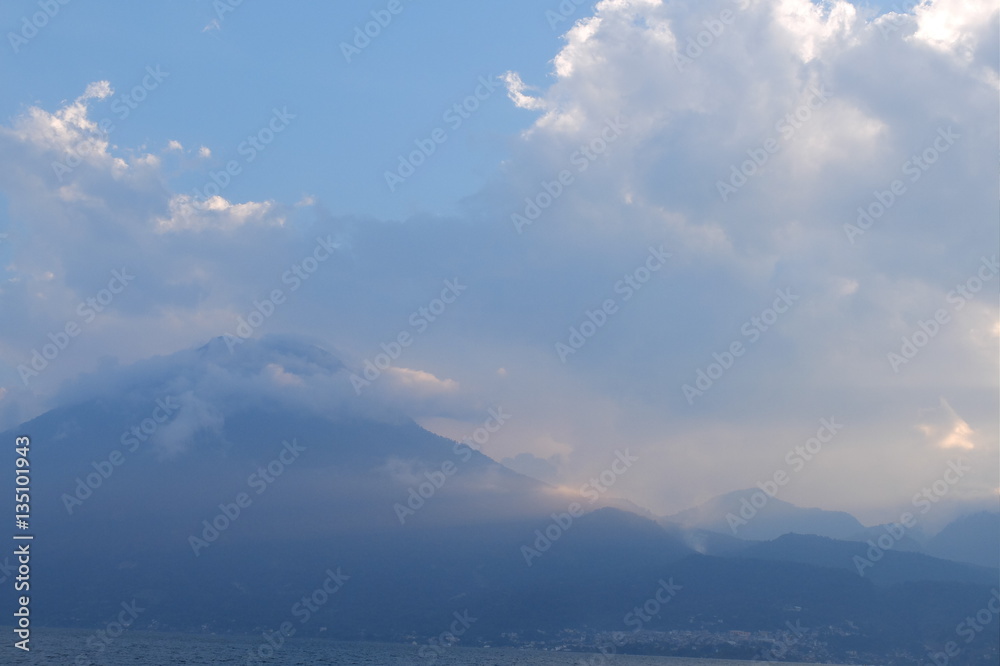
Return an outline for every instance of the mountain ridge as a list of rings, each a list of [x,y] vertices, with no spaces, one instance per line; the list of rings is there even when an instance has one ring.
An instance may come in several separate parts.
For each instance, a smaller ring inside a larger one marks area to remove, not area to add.
[[[51,579],[35,596],[36,615],[57,626],[99,626],[122,599],[135,599],[150,609],[139,628],[253,633],[278,626],[290,606],[331,571],[350,577],[303,634],[317,635],[321,626],[337,638],[395,640],[440,634],[437,620],[466,609],[479,619],[468,635],[496,643],[515,633],[521,642],[549,641],[565,632],[620,631],[657,589],[675,590],[656,617],[639,623],[643,631],[772,631],[800,619],[817,626],[815,641],[835,641],[841,654],[874,649],[919,651],[906,625],[924,605],[938,608],[921,620],[945,637],[953,623],[948,613],[987,596],[990,588],[982,571],[905,553],[888,552],[867,576],[851,570],[852,559],[866,544],[795,536],[756,542],[593,503],[517,473],[475,450],[427,431],[400,413],[331,386],[348,368],[309,348],[301,358],[288,346],[247,343],[231,357],[214,358],[221,349],[182,354],[87,378],[73,395],[90,397],[58,407],[1,436],[31,435],[34,505],[33,529],[50,544],[34,561]]]

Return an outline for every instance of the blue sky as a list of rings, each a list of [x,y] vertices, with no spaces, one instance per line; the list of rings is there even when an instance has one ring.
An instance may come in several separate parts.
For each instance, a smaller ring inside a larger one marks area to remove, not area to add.
[[[978,472],[949,501],[996,501],[998,277],[990,271],[997,248],[997,11],[989,3],[949,1],[900,6],[790,0],[710,1],[607,0],[575,6],[565,21],[549,24],[559,2],[407,3],[349,63],[341,47],[390,3],[298,3],[292,8],[250,1],[220,15],[211,2],[67,2],[24,44],[11,39],[40,5],[19,0],[0,7],[0,231],[4,281],[0,285],[0,414],[6,426],[52,405],[62,383],[114,359],[123,364],[188,348],[229,333],[277,288],[287,297],[253,335],[292,334],[318,341],[360,368],[403,332],[415,340],[369,390],[442,434],[459,437],[497,403],[517,416],[486,453],[556,485],[578,485],[627,444],[644,457],[643,473],[630,476],[620,493],[663,514],[765,479],[783,464],[785,451],[811,436],[821,418],[843,417],[848,425],[818,463],[806,469],[783,499],[855,512],[866,521],[887,520],[958,454],[972,459]],[[76,321],[84,329],[36,378],[20,371],[51,334]],[[77,305],[102,292],[123,266],[137,277],[91,322]],[[298,287],[282,278],[326,237],[339,249]],[[424,331],[411,322],[442,293],[449,279],[468,287]],[[391,192],[384,173],[429,140],[435,151]],[[238,172],[207,206],[194,195],[231,163]],[[942,309],[941,324],[912,358],[897,357]],[[52,167],[83,146],[90,149],[61,179]],[[445,114],[479,90],[468,118]],[[715,362],[723,372],[704,390],[696,382]],[[862,230],[857,208],[876,211],[887,208]],[[954,290],[978,279],[981,287],[967,298]],[[104,118],[115,125],[106,138],[95,129]],[[248,136],[274,140],[249,151]]]
[[[175,139],[186,145],[207,145],[220,160],[226,160],[247,134],[255,132],[276,105],[297,114],[294,130],[232,188],[236,198],[268,197],[291,202],[307,193],[322,198],[334,213],[401,218],[415,211],[454,211],[456,198],[475,193],[507,152],[509,138],[532,124],[533,116],[506,103],[503,90],[486,101],[428,167],[394,195],[389,197],[382,172],[396,164],[396,156],[411,149],[414,139],[442,125],[442,113],[475,91],[479,77],[495,77],[512,68],[539,82],[544,82],[562,34],[550,27],[538,2],[515,2],[486,6],[403,2],[403,9],[365,49],[348,63],[339,44],[354,42],[354,28],[372,20],[371,12],[385,11],[387,3],[307,4],[298,12],[250,2],[220,13],[207,1],[127,7],[115,2],[67,3],[37,37],[14,55],[9,47],[3,56],[2,86],[19,94],[4,96],[0,112],[9,119],[33,103],[49,109],[80,92],[93,80],[106,79],[122,92],[140,83],[147,65],[160,65],[170,76],[126,121],[118,123],[112,140],[121,146],[156,145]],[[34,2],[5,3],[0,19],[4,26],[19,26],[21,17],[39,10]],[[112,116],[109,99],[92,107],[94,117]],[[285,166],[290,158],[298,164],[294,178]],[[219,28],[204,29],[215,19]]]

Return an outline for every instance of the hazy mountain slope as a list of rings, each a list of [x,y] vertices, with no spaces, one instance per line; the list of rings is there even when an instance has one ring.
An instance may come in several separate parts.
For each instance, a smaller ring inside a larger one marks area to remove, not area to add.
[[[938,557],[990,567],[1000,566],[1000,512],[979,512],[955,520],[927,542],[926,553]]]
[[[849,538],[864,531],[864,527],[850,514],[813,508],[801,508],[774,497],[769,497],[758,489],[747,489],[718,496],[700,505],[664,518],[687,528],[698,528],[750,540],[770,540],[788,533],[811,534],[841,539]]]
[[[669,601],[640,626],[651,629],[775,631],[798,619],[842,637],[843,648],[920,649],[910,621],[945,636],[954,627],[953,610],[986,602],[990,589],[978,568],[932,560],[900,560],[905,553],[891,553],[865,578],[850,569],[851,551],[866,546],[792,535],[771,543],[744,542],[726,534],[686,528],[615,509],[570,511],[578,497],[560,492],[424,430],[386,407],[335,387],[345,371],[337,360],[307,345],[274,342],[248,345],[232,355],[218,344],[90,377],[65,395],[66,403],[0,437],[32,436],[34,564],[46,579],[33,593],[34,612],[46,624],[103,627],[131,599],[145,609],[135,628],[251,632],[271,631],[303,609],[300,603],[335,573],[345,584],[313,611],[301,634],[357,639],[411,640],[441,634],[462,611],[478,618],[470,633],[496,640],[514,631],[523,639],[549,640],[563,631],[629,631],[635,627],[635,609],[671,589]],[[413,500],[411,513],[398,513]]]
[[[988,585],[995,583],[1000,575],[996,568],[992,569],[935,558],[924,554],[901,551],[893,549],[883,550],[875,543],[848,542],[810,535],[789,534],[772,541],[755,544],[744,550],[734,553],[734,557],[809,564],[817,566],[849,570],[856,575],[864,577],[880,585],[922,581],[931,582],[951,582]]]

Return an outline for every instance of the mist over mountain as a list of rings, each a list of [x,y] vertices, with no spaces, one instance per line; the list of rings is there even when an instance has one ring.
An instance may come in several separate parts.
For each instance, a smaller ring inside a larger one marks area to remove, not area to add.
[[[119,511],[128,498],[153,498],[137,519],[158,521],[164,539],[167,528],[190,529],[190,512],[207,511],[243,492],[262,496],[254,531],[265,534],[329,532],[348,528],[361,530],[401,525],[393,504],[406,504],[409,489],[429,483],[434,499],[418,496],[411,504],[422,504],[419,520],[425,523],[481,521],[487,515],[499,520],[566,504],[551,500],[549,487],[511,471],[481,454],[475,441],[459,444],[425,431],[389,404],[355,394],[348,382],[349,371],[333,356],[313,345],[280,338],[245,344],[230,353],[219,338],[201,348],[84,378],[62,394],[67,403],[21,426],[46,444],[38,452],[45,473],[42,496],[47,515],[61,523],[59,534],[69,534],[90,521],[105,521],[104,511]],[[489,409],[481,412],[492,428],[503,427],[503,410]],[[281,516],[294,510],[294,526]]]
[[[990,567],[995,567],[1000,559],[1000,512],[992,512],[982,511],[956,519],[927,542],[926,553],[939,557]]]
[[[424,640],[444,632],[456,612],[477,618],[467,631],[466,641],[551,645],[604,632],[697,631],[775,631],[793,622],[806,625],[815,644],[836,645],[830,655],[918,652],[926,635],[947,637],[955,609],[986,602],[998,571],[894,550],[879,555],[870,571],[858,572],[857,558],[868,556],[869,544],[805,535],[824,533],[845,537],[865,530],[848,514],[801,508],[773,498],[733,536],[724,512],[739,512],[745,492],[732,493],[674,517],[654,520],[641,507],[586,488],[581,492],[557,489],[508,469],[479,452],[475,441],[455,442],[430,433],[405,416],[400,406],[425,398],[404,393],[358,394],[350,387],[350,369],[333,355],[301,339],[270,338],[229,349],[224,341],[83,377],[58,396],[61,405],[1,436],[28,434],[32,437],[37,565],[49,582],[35,594],[37,614],[56,626],[98,626],[130,599],[145,609],[137,626],[145,629],[261,633],[305,612],[299,601],[326,581],[338,580],[335,592],[308,614],[302,633],[347,639]],[[654,648],[666,654],[755,656],[679,640]],[[503,427],[504,410],[499,405],[482,410],[485,433]],[[611,468],[617,474],[632,463],[623,452]],[[659,612],[646,616],[640,608],[655,599]]]
[[[3,41],[0,106],[0,442],[8,547],[0,552],[1,623],[19,642],[0,647],[0,665],[358,663],[400,666],[667,663],[656,656],[866,666],[997,666],[1000,662],[1000,170],[1000,4],[980,0],[571,0],[304,2],[7,0],[0,5]],[[183,656],[171,650],[202,634]]]
[[[695,507],[664,518],[665,521],[676,523],[686,528],[698,528],[751,540],[771,540],[788,533],[811,534],[838,539],[847,539],[861,534],[865,527],[848,513],[812,508],[800,508],[756,488],[731,492],[711,499]]]

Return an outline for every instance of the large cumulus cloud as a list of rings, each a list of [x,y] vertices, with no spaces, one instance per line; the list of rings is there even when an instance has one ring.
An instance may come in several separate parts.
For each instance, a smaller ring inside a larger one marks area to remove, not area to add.
[[[782,466],[785,451],[814,434],[820,418],[834,416],[846,423],[842,434],[788,487],[786,499],[859,512],[866,520],[890,519],[883,507],[905,502],[960,452],[977,470],[955,496],[996,497],[997,278],[978,275],[997,247],[997,11],[986,2],[921,2],[912,12],[881,14],[842,1],[770,0],[687,2],[605,0],[568,30],[547,81],[507,74],[511,103],[524,108],[526,127],[491,182],[452,218],[415,217],[401,222],[329,215],[323,202],[230,202],[223,197],[198,207],[178,181],[209,172],[204,152],[176,145],[128,150],[103,140],[87,113],[111,84],[98,84],[60,110],[31,109],[0,132],[0,182],[18,226],[0,295],[5,316],[0,342],[6,403],[43,393],[110,354],[128,361],[193,345],[234,329],[275,288],[289,296],[257,333],[303,333],[325,340],[359,368],[404,332],[415,337],[394,363],[393,386],[427,397],[411,402],[416,415],[442,433],[466,430],[477,408],[501,402],[515,417],[489,453],[499,460],[529,454],[553,465],[546,477],[571,486],[602,470],[620,447],[631,446],[643,461],[614,491],[664,513],[757,482]],[[135,269],[136,281],[31,387],[22,386],[15,369],[122,265]],[[682,391],[736,340],[747,349],[709,390],[692,400]],[[282,277],[327,236],[340,249],[293,293]],[[913,359],[894,368],[888,357],[942,309],[948,319]],[[556,349],[610,298],[618,307],[577,352],[562,359]],[[752,342],[742,329],[774,304],[779,289],[796,296],[795,305]],[[455,278],[468,288],[423,330],[412,320]],[[626,302],[620,281],[640,275],[651,249],[671,256]],[[81,165],[61,177],[50,166],[85,141],[89,147]],[[858,211],[887,198],[897,180],[893,203],[857,234]],[[974,298],[954,297],[954,289],[979,276],[984,285]]]

